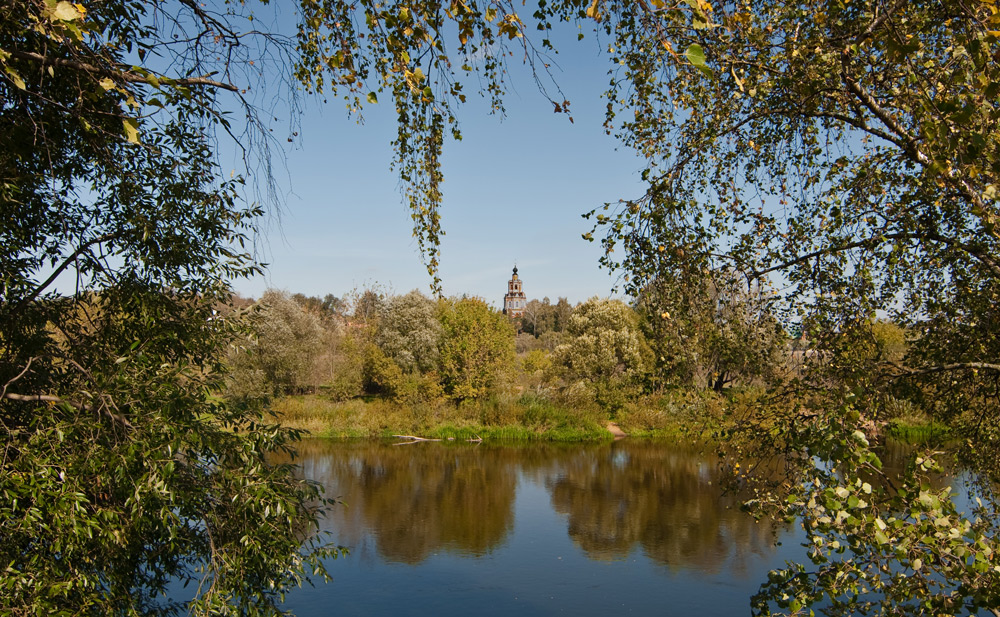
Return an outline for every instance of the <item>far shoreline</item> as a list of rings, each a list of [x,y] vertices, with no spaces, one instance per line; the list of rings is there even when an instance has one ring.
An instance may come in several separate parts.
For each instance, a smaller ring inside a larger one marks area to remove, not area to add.
[[[517,398],[476,400],[459,403],[446,400],[408,404],[374,397],[335,401],[321,394],[307,394],[282,397],[272,402],[271,412],[282,427],[299,431],[312,438],[394,440],[399,434],[423,439],[460,442],[599,442],[619,439],[674,440],[682,439],[693,442],[710,442],[724,440],[721,422],[736,408],[754,403],[738,395],[729,400],[712,392],[696,391],[677,391],[668,396],[650,397],[632,402],[613,413],[588,405],[572,406],[525,394]],[[884,436],[911,443],[948,440],[948,432],[941,426],[932,423],[895,421],[882,428]]]

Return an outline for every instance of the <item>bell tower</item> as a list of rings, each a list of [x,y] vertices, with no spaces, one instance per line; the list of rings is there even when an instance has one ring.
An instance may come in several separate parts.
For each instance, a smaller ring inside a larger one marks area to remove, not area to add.
[[[516,318],[522,316],[526,307],[526,297],[522,289],[522,281],[519,279],[517,266],[513,267],[513,274],[508,283],[508,290],[504,297],[503,309],[503,313],[511,318]]]

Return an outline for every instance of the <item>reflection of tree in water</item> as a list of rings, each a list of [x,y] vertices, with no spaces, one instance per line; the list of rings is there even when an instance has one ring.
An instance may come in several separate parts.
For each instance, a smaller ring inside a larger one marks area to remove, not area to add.
[[[359,522],[376,536],[378,553],[387,561],[418,563],[439,549],[480,556],[503,543],[513,525],[513,508],[516,485],[516,450],[477,446],[424,443],[393,447],[378,443],[347,443],[311,442],[299,448],[306,475],[324,484],[329,494],[342,496],[348,505],[346,514],[355,524],[340,517],[332,525],[342,522],[353,528]]]
[[[382,454],[378,462],[362,470],[362,490],[366,491],[365,510],[370,513],[378,535],[380,552],[389,559],[413,563],[421,560],[438,548],[448,549],[480,555],[499,545],[512,527],[516,473],[503,451],[482,447],[431,447],[419,458],[403,450],[419,446],[403,446]]]
[[[556,510],[568,516],[570,535],[590,557],[598,559],[622,558],[639,545],[652,560],[671,567],[692,567],[705,571],[715,571],[731,560],[737,569],[748,555],[768,551],[775,538],[769,523],[758,524],[749,516],[738,510],[737,498],[720,499],[717,465],[713,457],[700,454],[692,447],[652,443],[619,442],[594,449],[577,450],[546,483]]]
[[[716,459],[691,446],[624,441],[597,445],[561,444],[498,447],[432,443],[393,446],[375,442],[346,443],[311,440],[299,445],[303,474],[325,485],[328,495],[342,497],[347,506],[336,508],[325,526],[334,532],[340,542],[365,551],[367,534],[375,535],[377,552],[384,560],[414,564],[441,550],[478,556],[499,547],[513,528],[513,509],[518,475],[547,487],[555,510],[567,516],[569,536],[593,559],[622,558],[639,546],[653,561],[672,567],[686,567],[715,572],[727,562],[739,573],[749,555],[769,552],[775,536],[768,523],[757,524],[737,508],[738,497],[721,498]]]

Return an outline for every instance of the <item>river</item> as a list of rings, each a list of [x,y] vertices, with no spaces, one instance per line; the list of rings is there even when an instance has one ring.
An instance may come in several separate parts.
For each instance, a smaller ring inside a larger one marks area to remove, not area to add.
[[[425,442],[397,445],[375,442],[305,441],[298,450],[303,475],[324,485],[328,495],[343,500],[322,523],[334,542],[349,548],[349,555],[328,563],[333,582],[292,591],[284,607],[303,617],[326,615],[596,615],[749,615],[749,601],[771,569],[782,566],[785,560],[803,560],[799,528],[756,521],[738,509],[738,498],[721,494],[716,457],[692,445],[625,440],[589,445],[505,445]],[[883,455],[890,465],[904,453]]]

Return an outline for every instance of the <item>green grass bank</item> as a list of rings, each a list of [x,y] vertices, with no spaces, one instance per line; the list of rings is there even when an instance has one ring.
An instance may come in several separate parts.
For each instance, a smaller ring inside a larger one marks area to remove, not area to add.
[[[711,439],[730,416],[740,417],[757,404],[757,393],[745,392],[723,396],[710,391],[679,390],[632,401],[611,412],[586,401],[555,402],[529,393],[519,397],[495,398],[457,403],[445,400],[408,404],[376,397],[337,401],[319,394],[291,396],[276,400],[272,406],[279,422],[286,427],[303,430],[316,437],[337,438],[386,438],[396,435],[409,435],[432,439],[573,442],[610,440],[615,437],[608,429],[611,422],[630,437],[656,440]],[[882,434],[911,444],[947,440],[948,428],[925,417],[909,416],[892,419],[883,426]]]
[[[681,436],[703,436],[715,426],[714,416],[723,412],[724,400],[707,394],[685,393],[666,396],[649,397],[639,402],[630,403],[612,413],[587,403],[557,403],[535,395],[461,402],[442,401],[409,405],[378,398],[335,401],[321,395],[290,396],[277,400],[272,406],[280,423],[287,427],[308,431],[313,436],[333,438],[383,438],[395,435],[410,435],[428,438],[465,440],[480,438],[491,441],[556,441],[565,442],[609,440],[615,438],[608,428],[611,421],[630,436],[652,439],[675,439]]]

